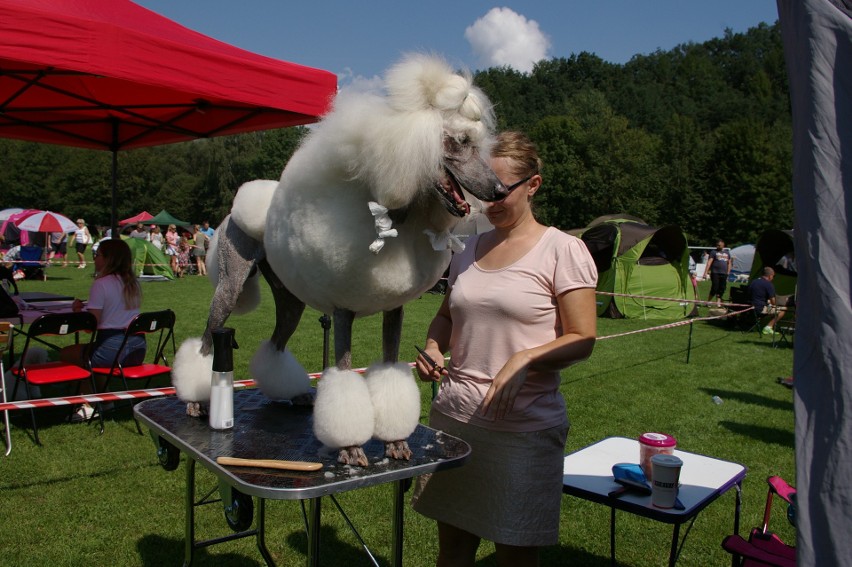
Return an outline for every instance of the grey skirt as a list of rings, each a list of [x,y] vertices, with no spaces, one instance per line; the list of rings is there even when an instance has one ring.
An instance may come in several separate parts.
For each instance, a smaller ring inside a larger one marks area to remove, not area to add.
[[[465,440],[472,446],[471,457],[460,467],[417,478],[411,505],[417,512],[434,520],[457,527],[489,541],[511,546],[544,546],[558,543],[564,455],[568,424],[540,431],[524,433],[493,431],[460,422],[433,410],[430,415],[430,426]]]

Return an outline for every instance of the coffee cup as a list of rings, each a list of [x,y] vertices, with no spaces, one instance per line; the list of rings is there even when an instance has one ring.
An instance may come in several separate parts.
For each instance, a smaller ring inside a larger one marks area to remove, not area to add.
[[[664,508],[674,508],[677,497],[679,484],[679,478],[683,463],[681,459],[673,455],[663,454],[659,454],[651,457],[651,462],[653,473],[651,502],[655,507]]]

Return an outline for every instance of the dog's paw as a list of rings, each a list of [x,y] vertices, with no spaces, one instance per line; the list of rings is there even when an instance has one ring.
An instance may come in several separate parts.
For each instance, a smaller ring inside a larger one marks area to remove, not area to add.
[[[186,414],[191,417],[203,417],[207,415],[207,409],[205,405],[199,402],[187,402],[186,407]]]
[[[368,466],[369,462],[361,446],[352,446],[350,447],[345,447],[340,449],[338,455],[338,463],[364,467]]]
[[[410,460],[413,454],[408,445],[406,439],[401,440],[385,442],[385,456],[398,460]]]

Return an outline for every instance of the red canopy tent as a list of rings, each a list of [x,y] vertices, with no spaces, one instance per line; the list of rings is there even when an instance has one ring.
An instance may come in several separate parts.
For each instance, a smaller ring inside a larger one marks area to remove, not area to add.
[[[141,213],[125,219],[122,219],[119,223],[120,226],[124,226],[130,224],[134,224],[138,222],[144,222],[155,217],[146,211],[142,211]]]
[[[0,0],[0,137],[107,150],[113,152],[113,229],[116,225],[116,151],[193,139],[312,123],[327,110],[336,91],[336,77],[329,72],[260,56],[204,36],[127,0]]]

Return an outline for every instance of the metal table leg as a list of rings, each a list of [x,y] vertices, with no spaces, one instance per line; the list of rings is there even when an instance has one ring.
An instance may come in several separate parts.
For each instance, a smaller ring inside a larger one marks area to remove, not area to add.
[[[307,567],[317,567],[319,564],[319,551],[321,518],[321,497],[309,499],[308,516],[308,530]]]

